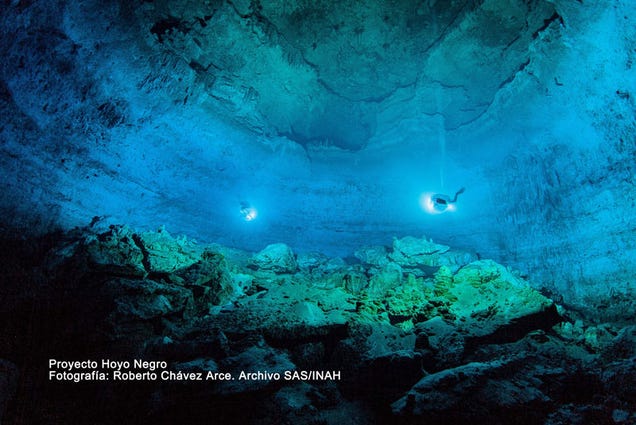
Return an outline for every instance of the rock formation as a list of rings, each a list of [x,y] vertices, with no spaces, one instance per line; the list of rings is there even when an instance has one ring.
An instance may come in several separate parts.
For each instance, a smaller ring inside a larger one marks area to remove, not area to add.
[[[632,391],[634,373],[634,326],[623,321],[599,322],[569,310],[531,288],[517,273],[489,259],[444,265],[437,261],[452,250],[424,238],[404,238],[392,248],[361,249],[359,256],[367,261],[355,264],[318,254],[296,254],[284,244],[271,245],[258,253],[241,252],[218,245],[201,246],[185,238],[173,238],[164,228],[156,232],[137,232],[127,227],[113,226],[103,231],[85,229],[41,241],[3,241],[2,258],[4,273],[1,340],[5,341],[0,362],[0,403],[6,419],[17,422],[115,423],[126,417],[126,423],[208,423],[210,416],[225,423],[274,424],[346,423],[349,417],[363,424],[440,422],[449,423],[632,423],[636,418]],[[101,365],[102,359],[129,362],[139,358],[157,366],[124,370],[131,373],[159,373],[154,379],[70,382],[46,379],[49,360],[93,359],[100,363],[95,368],[114,378],[114,371]],[[420,263],[432,268],[425,274],[417,267]]]

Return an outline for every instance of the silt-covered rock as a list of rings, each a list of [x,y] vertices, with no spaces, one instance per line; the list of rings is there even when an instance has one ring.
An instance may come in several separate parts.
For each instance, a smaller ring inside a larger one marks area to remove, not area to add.
[[[282,243],[270,244],[264,249],[258,253],[254,254],[250,262],[250,266],[258,270],[271,271],[277,273],[291,273],[295,272],[298,266],[294,254],[289,246]]]

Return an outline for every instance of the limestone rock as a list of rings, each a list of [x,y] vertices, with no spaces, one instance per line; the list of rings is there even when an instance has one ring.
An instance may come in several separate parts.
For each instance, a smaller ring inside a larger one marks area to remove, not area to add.
[[[409,236],[399,239],[394,239],[393,246],[393,251],[387,256],[393,261],[399,264],[403,267],[405,272],[411,273],[418,277],[432,276],[439,267],[447,267],[454,272],[458,270],[469,263],[477,260],[477,256],[471,253],[457,250],[451,250],[448,246],[434,243],[433,241],[425,238],[417,238]]]
[[[393,242],[393,250],[392,257],[397,257],[402,256],[408,259],[424,256],[429,256],[436,253],[440,254],[447,251],[451,248],[445,245],[437,244],[432,241],[425,238],[418,238],[410,236],[407,236],[401,239],[395,238]]]
[[[389,255],[390,259],[402,266],[416,266],[420,265],[427,266],[438,266],[440,255],[450,250],[449,246],[437,244],[425,238],[416,238],[411,236],[407,236],[401,239],[395,238],[393,242],[393,250]]]
[[[195,247],[184,238],[176,239],[171,236],[165,229],[161,228],[155,232],[146,232],[139,234],[138,238],[140,246],[144,252],[149,270],[148,271],[152,273],[169,273],[189,266],[197,262],[199,255]]]
[[[387,323],[372,323],[368,325],[369,332],[365,342],[367,348],[364,352],[364,359],[371,360],[388,356],[400,352],[404,352],[408,353],[413,351],[416,339],[414,334],[401,332],[398,328],[391,326]]]
[[[254,281],[254,276],[249,274],[241,273],[230,273],[232,281],[232,285],[235,291],[236,295],[242,295],[246,293],[252,286]]]
[[[366,388],[373,388],[372,397],[375,402],[381,400],[387,403],[392,402],[410,388],[422,375],[422,355],[418,352],[414,352],[411,350],[397,350],[384,355],[365,360],[357,371],[356,378],[356,386]]]
[[[448,421],[452,419],[469,418],[480,422],[492,415],[493,411],[518,411],[548,403],[550,399],[540,389],[541,381],[526,381],[517,377],[528,358],[514,357],[485,362],[475,362],[427,375],[417,382],[407,394],[392,405],[394,413],[403,416],[418,416],[431,419],[442,417]]]
[[[450,268],[446,266],[442,266],[437,271],[434,276],[434,281],[435,285],[438,289],[438,291],[451,285],[453,281],[453,273]]]
[[[373,298],[382,297],[392,288],[396,287],[402,283],[402,268],[396,263],[390,262],[375,274],[370,277],[368,286],[366,292],[369,298]]]
[[[111,226],[108,231],[88,240],[85,247],[88,263],[90,267],[100,272],[124,276],[135,276],[139,277],[147,275],[147,271],[144,265],[144,255],[141,249],[135,242],[136,235],[126,226]]]
[[[207,303],[218,305],[226,302],[236,294],[237,296],[241,291],[235,284],[228,269],[227,263],[223,255],[205,249],[199,261],[178,272],[178,275],[183,279],[186,286],[192,289],[196,300],[201,300],[204,304]],[[205,311],[205,304],[203,308]]]
[[[636,386],[636,356],[614,362],[608,365],[603,372],[603,383],[606,389],[609,393],[618,395],[621,399],[631,403],[633,417],[636,417],[636,409],[632,408],[636,405],[636,393],[633,391]]]
[[[79,404],[53,405],[74,419],[83,417],[103,399],[116,406],[150,406],[153,421],[160,422],[171,413],[170,422],[183,421],[183,403],[209,404],[215,414],[235,401],[240,405],[221,419],[231,423],[249,405],[260,416],[244,423],[347,423],[347,418],[366,409],[370,419],[362,423],[530,423],[534,424],[585,423],[633,423],[636,327],[622,323],[595,322],[575,311],[566,312],[574,323],[554,326],[559,317],[553,303],[533,289],[516,273],[492,261],[476,261],[456,269],[450,265],[440,265],[434,276],[422,278],[406,270],[417,268],[389,260],[381,267],[365,264],[348,264],[339,258],[307,255],[295,273],[277,274],[270,269],[247,270],[245,253],[232,254],[209,247],[188,266],[178,267],[158,258],[157,267],[148,266],[151,255],[144,245],[144,238],[120,227],[78,246],[73,244],[59,253],[63,261],[49,261],[14,289],[21,292],[27,311],[15,303],[1,317],[9,322],[1,336],[9,338],[9,352],[32,348],[35,359],[81,345],[88,358],[159,359],[169,363],[168,370],[230,372],[235,380],[194,383],[175,382],[137,386],[133,392],[119,392],[120,384],[104,382],[99,391],[82,399],[88,407],[78,412]],[[87,262],[87,246],[121,252],[128,236],[143,253],[145,276],[121,276],[121,266],[109,274],[103,265]],[[275,379],[273,374],[294,370],[342,370],[342,380],[302,383]],[[0,409],[13,389],[5,364],[0,359]],[[166,235],[155,235],[161,256],[182,249]],[[21,278],[34,268],[31,258],[18,269]],[[20,385],[39,378],[26,367]],[[268,372],[258,378],[241,378],[241,373]],[[80,271],[77,279],[60,279],[76,270]],[[369,404],[387,413],[379,418]],[[47,418],[50,404],[36,418]],[[395,414],[403,417],[388,418],[391,402]],[[41,312],[31,306],[46,305]]]
[[[146,320],[174,314],[183,314],[186,308],[191,301],[192,295],[188,289],[177,285],[165,284],[147,280],[114,279],[104,284],[103,291],[107,297],[114,301],[115,309],[113,313],[121,320]]]
[[[307,273],[329,261],[329,257],[321,253],[313,252],[308,253],[299,253],[296,258],[297,265],[300,270]]]
[[[370,388],[375,401],[381,398],[388,402],[394,400],[418,380],[421,375],[422,354],[414,351],[415,341],[415,336],[411,333],[402,332],[399,328],[391,325],[385,320],[371,322],[363,321],[356,324],[354,329],[350,331],[350,337],[341,341],[335,354],[336,362],[348,362],[351,366],[344,378],[345,392],[352,392],[360,394],[360,388]]]
[[[309,325],[324,325],[326,322],[326,318],[325,314],[315,303],[308,301],[303,301],[293,306],[292,311],[296,316],[298,320]]]
[[[422,323],[417,324],[415,331],[417,335],[416,344],[416,348],[423,349],[430,349],[433,353],[433,357],[435,361],[434,367],[437,369],[454,366],[458,365],[463,357],[465,349],[465,337],[461,334],[456,326],[446,321],[441,316],[436,316]]]
[[[345,290],[350,293],[354,294],[358,294],[364,290],[368,285],[368,279],[364,272],[355,268],[350,268],[347,272],[343,277],[344,285]]]
[[[598,351],[608,346],[612,341],[614,337],[613,331],[609,325],[605,324],[600,324],[596,326],[590,326],[585,329],[584,336],[584,340],[585,344],[590,350],[594,351]]]
[[[468,252],[451,249],[439,255],[437,262],[437,266],[444,267],[448,267],[455,272],[464,266],[470,263],[479,260],[475,254]]]
[[[563,322],[558,324],[553,327],[553,329],[560,337],[573,342],[582,343],[584,340],[584,329],[582,320],[578,320],[573,323],[569,322]]]
[[[359,249],[355,251],[354,256],[360,260],[363,264],[374,265],[372,266],[382,267],[389,263],[388,252],[385,246],[372,246],[370,247],[364,247]]]
[[[193,369],[205,367],[207,364],[214,371],[214,358],[224,358],[228,356],[230,352],[229,342],[227,336],[221,331],[213,331],[209,332],[204,332],[194,335],[179,335],[179,332],[175,332],[174,339],[167,336],[157,338],[148,345],[147,355],[173,362],[177,362],[175,366],[184,362]],[[188,325],[184,328],[189,330]]]
[[[428,303],[427,296],[422,279],[415,278],[410,274],[406,281],[401,285],[391,290],[386,298],[387,310],[390,322],[394,324],[410,320],[413,324],[427,319],[433,310],[433,306]]]
[[[320,289],[301,281],[296,278],[276,277],[273,283],[266,287],[264,280],[269,278],[259,277],[257,273],[254,285],[263,289],[240,298],[236,303],[214,310],[209,319],[217,326],[220,326],[229,333],[263,333],[269,340],[287,344],[291,341],[302,341],[312,338],[316,340],[341,338],[346,332],[346,325],[348,318],[356,308],[351,295],[342,288]]]
[[[604,348],[601,356],[609,361],[619,360],[618,359],[636,358],[636,326],[632,325],[633,326],[628,326],[620,330],[614,339],[610,342]]]
[[[294,254],[289,246],[282,243],[270,244],[264,249],[252,257],[250,264],[254,269],[261,270],[272,271],[276,273],[292,273],[296,271],[298,267]]]
[[[347,264],[342,258],[338,257],[334,257],[329,259],[328,261],[324,262],[318,267],[318,271],[324,274],[327,274],[341,272],[347,268]]]
[[[472,263],[461,269],[453,276],[451,284],[445,287],[444,297],[450,301],[448,309],[451,315],[455,317],[455,323],[468,334],[470,338],[519,338],[534,329],[549,329],[561,320],[552,301],[530,287],[527,282],[516,276],[506,268],[490,260],[485,260]],[[441,289],[437,286],[436,291]]]
[[[352,271],[341,257],[335,257],[323,262],[312,270],[310,276],[310,283],[312,286],[324,289],[331,289],[344,286],[347,281],[347,276]]]

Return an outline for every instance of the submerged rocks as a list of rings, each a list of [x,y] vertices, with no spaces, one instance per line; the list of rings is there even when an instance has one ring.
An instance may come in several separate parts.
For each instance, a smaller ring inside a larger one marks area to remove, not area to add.
[[[258,253],[254,254],[250,262],[250,266],[258,270],[272,271],[272,272],[281,274],[284,273],[291,273],[295,272],[298,266],[294,254],[289,246],[283,243],[269,244],[267,247]]]
[[[139,277],[144,276],[147,272],[144,262],[144,255],[142,249],[135,241],[135,233],[125,226],[111,226],[110,230],[104,233],[89,238],[86,243],[85,248],[89,267],[97,271],[105,273],[126,276],[135,276]]]
[[[375,298],[382,297],[392,288],[399,286],[402,281],[403,275],[402,269],[397,263],[387,263],[384,267],[372,275],[369,280],[369,284],[365,292],[369,298]]]
[[[392,405],[395,414],[416,417],[423,417],[430,420],[456,421],[462,418],[470,418],[472,422],[482,423],[493,417],[493,411],[518,417],[523,413],[528,421],[537,421],[530,416],[530,410],[551,401],[539,388],[540,382],[535,380],[534,385],[521,377],[526,374],[524,368],[529,359],[524,357],[514,357],[486,362],[473,362],[425,376],[418,382],[401,398]]]
[[[371,247],[364,247],[359,249],[355,251],[354,256],[359,259],[362,263],[374,266],[382,267],[389,263],[388,252],[385,246],[373,246]]]
[[[417,238],[410,236],[399,239],[395,238],[393,242],[393,252],[389,255],[393,260],[401,264],[406,265],[426,264],[435,254],[439,255],[448,251],[450,247],[445,245],[437,244],[425,238]]]
[[[141,233],[134,238],[144,253],[149,273],[170,273],[187,267],[198,261],[200,254],[194,245],[184,238],[185,237],[174,239],[164,228],[160,228],[157,232],[147,232]]]
[[[506,268],[490,260],[472,262],[458,271],[446,285],[441,285],[439,280],[435,291],[451,301],[448,305],[448,311],[455,319],[456,326],[468,333],[471,338],[481,338],[490,342],[508,342],[520,338],[533,329],[549,329],[561,320],[552,301],[528,286],[528,284],[513,274]]]
[[[102,272],[127,276],[143,276],[149,273],[170,273],[195,263],[200,255],[193,244],[188,242],[185,238],[175,239],[162,228],[155,232],[137,233],[125,226],[111,226],[107,232],[89,237],[85,243],[85,251],[88,260],[89,266]]]
[[[116,323],[139,319],[144,321],[165,316],[178,314],[183,315],[192,299],[192,293],[185,288],[177,285],[167,284],[146,280],[115,279],[104,284],[103,289],[104,296],[112,300],[115,305],[112,320]]]
[[[167,370],[197,373],[230,374],[234,379],[197,384],[145,382],[132,401],[112,401],[119,388],[106,383],[84,405],[103,399],[118,405],[151,405],[153,418],[180,418],[183,402],[209,406],[221,422],[236,423],[246,405],[259,406],[269,415],[241,423],[316,423],[314,412],[339,424],[352,414],[365,419],[364,425],[379,423],[479,423],[487,420],[499,424],[556,422],[564,416],[590,417],[582,407],[589,404],[601,419],[628,421],[634,418],[633,395],[625,389],[633,386],[635,329],[610,323],[589,324],[580,319],[553,327],[568,312],[535,290],[516,273],[488,259],[463,263],[471,256],[451,257],[455,251],[425,239],[407,238],[397,239],[393,248],[366,248],[357,252],[359,263],[312,253],[295,256],[289,246],[276,243],[253,255],[217,246],[199,246],[183,238],[175,239],[165,231],[140,233],[115,225],[106,233],[88,236],[60,251],[58,262],[53,251],[42,276],[51,276],[56,300],[38,300],[38,305],[51,305],[52,311],[34,322],[37,327],[52,315],[60,320],[39,332],[43,344],[63,351],[56,338],[62,334],[87,357],[150,358],[167,361]],[[336,371],[341,378],[285,380],[286,371]],[[76,267],[79,271],[72,281],[62,278]],[[613,409],[607,412],[598,407],[609,402]],[[31,310],[15,317],[30,317]],[[249,373],[257,378],[239,378]]]
[[[217,305],[226,303],[233,295],[237,295],[243,291],[240,285],[247,286],[245,276],[238,276],[235,280],[230,274],[227,263],[223,255],[210,251],[206,249],[201,255],[200,259],[186,268],[175,273],[183,280],[184,284],[192,290],[196,297],[210,304]]]
[[[381,246],[364,247],[356,251],[354,255],[364,264],[376,269],[386,268],[390,264],[395,264],[401,267],[404,271],[419,277],[430,277],[441,267],[447,267],[454,271],[471,262],[477,260],[475,255],[467,252],[452,250],[447,245],[437,244],[425,238],[417,238],[410,236],[402,238],[395,238],[391,249]]]

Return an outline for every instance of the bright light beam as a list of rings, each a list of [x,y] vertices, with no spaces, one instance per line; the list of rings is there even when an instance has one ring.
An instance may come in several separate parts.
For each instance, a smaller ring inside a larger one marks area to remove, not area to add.
[[[240,213],[242,216],[244,220],[249,222],[255,220],[258,214],[258,211],[253,207],[247,203],[242,201],[241,206]]]
[[[452,212],[456,210],[456,206],[452,203],[446,202],[436,202],[436,200],[439,195],[431,192],[426,192],[428,193],[423,193],[420,197],[420,205],[423,210],[429,214],[435,215],[444,213],[445,212]]]

